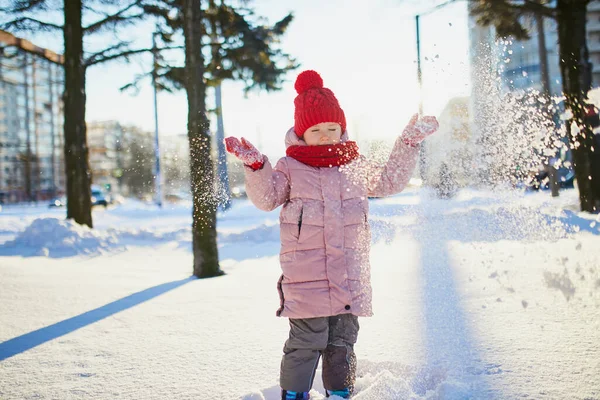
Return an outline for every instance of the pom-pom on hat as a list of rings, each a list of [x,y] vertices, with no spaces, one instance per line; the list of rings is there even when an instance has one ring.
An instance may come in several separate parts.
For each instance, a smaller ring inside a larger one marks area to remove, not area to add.
[[[344,113],[339,104],[337,99],[331,90],[323,87],[323,81],[320,75],[316,71],[310,70],[306,70],[299,74],[295,83],[295,88],[298,94],[294,101],[295,107],[294,120],[295,118],[294,130],[299,137],[302,137],[307,129],[314,125],[325,122],[333,122],[341,124],[342,134],[346,129],[346,121]]]

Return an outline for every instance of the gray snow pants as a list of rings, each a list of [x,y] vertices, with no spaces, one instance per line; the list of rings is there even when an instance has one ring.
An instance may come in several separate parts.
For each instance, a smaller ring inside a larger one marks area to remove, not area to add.
[[[356,358],[353,347],[356,342],[359,328],[358,317],[351,314],[342,314],[337,316],[301,319],[289,319],[290,327],[289,337],[284,346],[280,372],[280,385],[283,390],[302,392],[307,392],[311,389],[320,356],[323,355],[322,376],[325,390],[341,390],[348,387],[352,390],[355,381],[356,363]]]

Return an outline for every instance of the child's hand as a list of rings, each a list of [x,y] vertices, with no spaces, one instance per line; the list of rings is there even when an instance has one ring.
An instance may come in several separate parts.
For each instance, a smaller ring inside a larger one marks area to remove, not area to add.
[[[264,163],[264,156],[248,141],[242,137],[241,142],[235,137],[229,137],[224,140],[227,151],[234,155],[246,165],[255,170],[261,169]]]
[[[417,146],[428,136],[434,133],[438,130],[439,126],[437,119],[433,116],[425,116],[420,120],[418,114],[415,113],[405,128],[401,137],[404,143],[413,147]]]

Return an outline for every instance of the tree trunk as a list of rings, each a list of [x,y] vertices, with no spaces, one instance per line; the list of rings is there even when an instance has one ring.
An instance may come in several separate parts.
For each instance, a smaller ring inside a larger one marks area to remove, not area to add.
[[[561,75],[563,80],[563,91],[566,98],[566,106],[573,114],[573,121],[578,128],[572,131],[571,123],[567,123],[567,131],[572,143],[574,167],[579,193],[581,211],[596,212],[598,205],[592,189],[594,184],[599,184],[600,182],[593,182],[592,178],[590,157],[592,150],[593,133],[589,125],[585,121],[586,108],[585,103],[587,94],[591,87],[591,80],[592,74],[586,36],[586,15],[588,1],[574,0],[557,0],[558,26]]]
[[[190,164],[191,186],[193,197],[193,211],[192,240],[194,261],[193,274],[200,278],[219,276],[224,274],[219,268],[218,258],[216,226],[216,219],[217,199],[214,192],[214,172],[209,131],[209,123],[206,113],[205,97],[206,93],[206,85],[204,81],[204,60],[201,50],[201,43],[203,35],[202,13],[200,0],[183,0],[183,29],[185,44],[185,81],[188,103],[188,134],[190,154]]]
[[[73,219],[78,223],[92,227],[91,202],[91,172],[89,166],[85,119],[85,104],[86,100],[85,87],[85,68],[83,64],[83,32],[81,23],[82,15],[82,0],[64,0],[64,29],[65,61],[64,65],[65,77],[64,106],[64,143],[67,207],[67,219]]]

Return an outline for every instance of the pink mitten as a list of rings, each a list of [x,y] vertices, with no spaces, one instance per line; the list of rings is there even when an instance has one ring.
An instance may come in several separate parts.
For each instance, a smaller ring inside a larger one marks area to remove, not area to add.
[[[255,170],[261,169],[264,163],[264,156],[248,141],[244,138],[241,138],[241,142],[235,137],[229,137],[224,140],[228,152],[234,155],[246,165]]]
[[[418,114],[414,114],[405,128],[401,137],[404,143],[413,147],[417,146],[428,136],[434,133],[438,130],[439,126],[437,119],[433,116],[425,116],[419,120]]]

